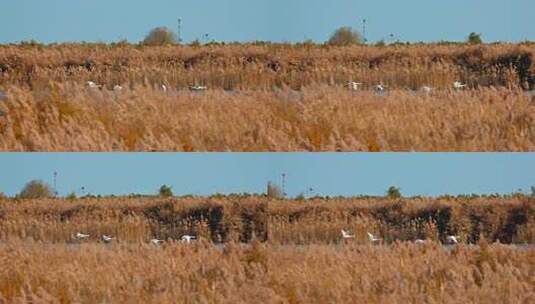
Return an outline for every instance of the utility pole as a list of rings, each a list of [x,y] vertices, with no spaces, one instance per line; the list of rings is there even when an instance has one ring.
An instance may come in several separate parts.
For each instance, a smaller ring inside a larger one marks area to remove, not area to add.
[[[365,43],[367,42],[366,33],[366,19],[363,19],[362,22],[363,32],[362,30],[363,38]]]
[[[182,19],[180,18],[178,18],[178,26],[177,37],[177,41],[180,45],[182,41],[181,35]]]
[[[285,186],[286,182],[285,177],[286,179],[286,174],[284,173],[282,173],[282,187],[281,185],[283,197],[286,197]]]
[[[53,174],[54,191],[54,195],[57,197],[58,196],[57,185],[57,174],[59,174],[55,171]]]

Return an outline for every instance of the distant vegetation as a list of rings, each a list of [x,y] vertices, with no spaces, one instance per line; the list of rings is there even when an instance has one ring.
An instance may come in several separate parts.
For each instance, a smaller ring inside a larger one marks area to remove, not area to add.
[[[481,34],[478,34],[474,32],[471,32],[467,38],[467,42],[471,44],[480,44],[482,43]]]
[[[162,185],[159,189],[158,194],[162,197],[172,197],[173,195],[172,188],[170,186],[166,185]]]
[[[280,199],[284,198],[284,195],[280,187],[276,184],[272,182],[268,182],[266,191],[267,197],[271,198]]]
[[[386,192],[386,197],[387,197],[392,199],[401,198],[401,195],[400,188],[393,186],[392,186],[388,188]]]
[[[40,180],[33,180],[28,182],[21,191],[18,195],[19,198],[26,199],[33,199],[50,198],[54,196],[54,191],[51,186],[44,182]]]
[[[143,42],[144,45],[153,46],[162,46],[172,44],[176,44],[177,40],[175,35],[172,31],[165,27],[157,27],[159,28],[154,28],[145,38]]]
[[[358,31],[353,30],[351,27],[343,27],[338,29],[332,34],[327,43],[327,44],[331,45],[340,46],[347,46],[355,44],[359,44],[363,43],[363,39]]]

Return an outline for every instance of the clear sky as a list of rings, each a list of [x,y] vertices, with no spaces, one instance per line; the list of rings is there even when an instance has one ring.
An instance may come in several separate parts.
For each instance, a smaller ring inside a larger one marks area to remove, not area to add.
[[[172,185],[175,194],[209,195],[217,192],[224,193],[240,192],[263,193],[268,180],[280,183],[282,173],[286,174],[286,191],[289,196],[294,196],[312,187],[315,194],[332,196],[339,195],[351,196],[361,194],[382,195],[389,186],[397,185],[405,196],[422,195],[488,193],[510,193],[522,188],[526,193],[535,183],[535,153],[351,153],[347,154],[327,153],[118,153],[0,153],[0,190],[9,195],[17,194],[25,183],[32,179],[41,179],[53,185],[53,172],[58,172],[57,187],[60,195],[65,195],[84,186],[91,194],[105,194],[154,193],[163,184]]]
[[[506,41],[535,40],[535,1],[531,0],[373,0],[253,0],[112,0],[1,0],[0,5],[0,43],[15,42],[32,39],[47,43],[70,41],[115,41],[121,39],[137,42],[153,27],[164,26],[176,30],[178,17],[183,18],[183,37],[186,43],[209,33],[211,38],[220,41],[247,41],[262,40],[295,42],[310,39],[317,41],[325,41],[333,30],[341,26],[352,26],[361,29],[362,19],[367,19],[367,37],[369,41],[377,41],[392,34],[399,40],[412,41],[463,40],[471,31],[482,33],[485,41]]]

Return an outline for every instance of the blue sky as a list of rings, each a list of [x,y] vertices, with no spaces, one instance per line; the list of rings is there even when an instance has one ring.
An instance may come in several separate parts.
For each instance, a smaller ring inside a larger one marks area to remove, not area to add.
[[[192,194],[201,195],[238,192],[264,193],[267,181],[280,182],[282,172],[287,175],[286,192],[292,197],[312,186],[315,194],[348,196],[361,194],[380,195],[391,185],[399,186],[404,195],[423,195],[485,193],[510,193],[520,188],[527,192],[535,183],[535,153],[351,153],[347,154],[323,153],[126,153],[0,153],[0,190],[9,195],[16,194],[30,179],[40,179],[53,184],[53,172],[58,172],[57,183],[60,196],[83,187],[93,194],[120,194],[139,193],[152,194],[162,184],[171,184],[176,194]]]
[[[2,0],[0,4],[0,43],[14,42],[33,39],[43,42],[86,41],[115,41],[121,39],[137,42],[153,27],[166,26],[175,30],[178,17],[183,18],[183,38],[187,42],[209,33],[211,38],[220,41],[249,41],[260,40],[300,42],[306,38],[324,42],[335,28],[346,25],[361,28],[362,19],[367,18],[369,41],[376,41],[393,34],[400,40],[411,41],[463,40],[471,30],[482,34],[486,41],[508,41],[535,40],[535,0],[411,0],[407,1],[385,0],[366,1],[362,0],[253,0],[157,0],[153,1],[139,0],[93,0],[89,1],[75,0]]]

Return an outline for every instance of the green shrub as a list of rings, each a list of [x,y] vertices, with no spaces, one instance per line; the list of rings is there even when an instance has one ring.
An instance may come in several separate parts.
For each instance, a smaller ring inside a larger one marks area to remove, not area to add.
[[[471,44],[480,44],[482,43],[481,34],[475,33],[476,32],[472,32],[468,35],[467,40],[467,42]]]
[[[76,194],[75,192],[71,192],[66,198],[70,200],[73,200],[77,198]]]
[[[392,199],[401,198],[402,194],[401,196],[400,188],[393,186],[391,186],[387,189],[386,194],[387,197]]]
[[[173,196],[172,187],[166,185],[162,185],[159,189],[159,196],[164,197],[171,197]]]

